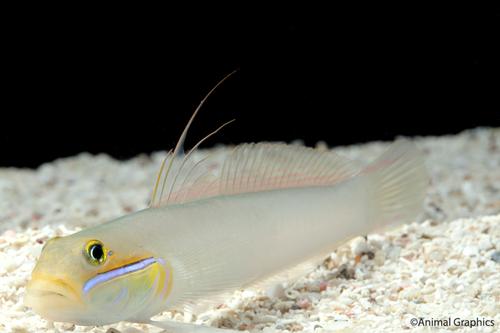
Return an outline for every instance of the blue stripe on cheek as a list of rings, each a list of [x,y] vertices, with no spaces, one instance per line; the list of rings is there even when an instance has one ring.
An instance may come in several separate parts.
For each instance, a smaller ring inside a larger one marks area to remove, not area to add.
[[[83,287],[83,293],[86,294],[93,288],[98,285],[102,283],[124,275],[141,270],[159,261],[159,259],[155,258],[147,258],[137,262],[120,267],[97,275],[86,282]]]

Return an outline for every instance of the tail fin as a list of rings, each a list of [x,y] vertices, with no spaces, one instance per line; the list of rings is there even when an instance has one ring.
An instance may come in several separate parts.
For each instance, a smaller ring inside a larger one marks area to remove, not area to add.
[[[409,222],[417,218],[419,214],[423,211],[423,203],[428,182],[428,177],[423,157],[414,144],[407,140],[398,140],[381,156],[361,172],[367,177],[369,223],[378,231],[384,229]]]

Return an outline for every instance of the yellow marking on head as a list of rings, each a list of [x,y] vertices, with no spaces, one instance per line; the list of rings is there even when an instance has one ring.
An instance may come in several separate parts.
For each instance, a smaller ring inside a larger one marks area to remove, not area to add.
[[[77,293],[77,288],[69,282],[68,281],[61,278],[57,278],[50,275],[44,273],[36,272],[37,273],[33,273],[31,280],[29,283],[30,284],[45,282],[48,282],[56,286],[62,287],[63,288],[68,291],[69,291],[74,295],[76,299],[81,299],[81,295],[78,291]]]
[[[138,262],[147,258],[151,257],[150,255],[147,255],[143,256],[134,256],[121,259],[115,258],[112,259],[114,260],[109,260],[109,264],[104,267],[96,272],[98,274],[104,273],[109,271],[129,265]]]
[[[156,266],[158,270],[157,274],[160,274],[160,277],[157,290],[156,291],[156,296],[166,299],[170,294],[172,289],[173,283],[173,270],[171,266],[166,262],[164,260],[161,264],[157,262]]]

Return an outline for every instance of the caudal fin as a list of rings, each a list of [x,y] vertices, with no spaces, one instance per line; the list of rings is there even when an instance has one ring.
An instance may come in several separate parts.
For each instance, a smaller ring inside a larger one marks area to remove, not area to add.
[[[428,183],[428,175],[424,163],[424,159],[421,153],[412,142],[405,140],[398,140],[381,156],[361,172],[367,177],[367,181],[369,218],[374,230],[379,230],[414,221],[423,210],[423,203]]]

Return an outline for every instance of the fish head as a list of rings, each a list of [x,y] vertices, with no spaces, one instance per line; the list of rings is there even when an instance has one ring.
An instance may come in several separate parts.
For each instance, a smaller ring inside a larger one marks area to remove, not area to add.
[[[172,271],[166,261],[154,255],[142,246],[108,236],[83,232],[68,236],[51,239],[44,246],[26,289],[24,304],[49,321],[68,322],[80,325],[102,325],[137,317],[154,303],[164,302],[170,292],[172,281]]]

